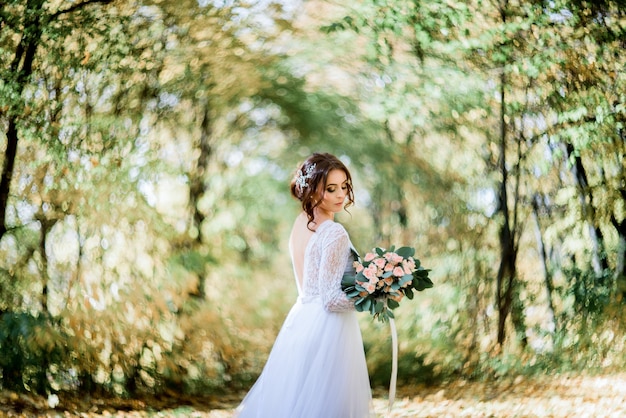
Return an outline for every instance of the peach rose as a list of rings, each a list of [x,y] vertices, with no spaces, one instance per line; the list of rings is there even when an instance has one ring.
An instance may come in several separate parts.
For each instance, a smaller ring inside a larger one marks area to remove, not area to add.
[[[405,260],[402,263],[402,267],[406,275],[407,274],[412,274],[412,269],[411,269],[409,261]]]
[[[410,269],[413,270],[414,270],[416,266],[415,262],[413,258],[409,258],[407,262]]]
[[[373,265],[371,265],[369,266],[363,270],[363,274],[367,279],[371,281],[375,279],[377,279],[376,274],[376,267]]]
[[[393,275],[397,277],[401,277],[404,276],[405,272],[403,268],[399,266],[396,266],[393,270]]]
[[[364,261],[367,262],[374,260],[376,258],[376,254],[369,252],[368,254],[367,252],[364,258]]]

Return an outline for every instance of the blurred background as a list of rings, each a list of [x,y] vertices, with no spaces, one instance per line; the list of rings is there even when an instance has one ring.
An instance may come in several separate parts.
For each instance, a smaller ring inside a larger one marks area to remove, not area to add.
[[[297,166],[310,152],[333,152],[350,167],[354,179],[357,205],[339,216],[361,253],[375,246],[412,245],[436,285],[395,310],[400,342],[399,385],[434,384],[452,379],[483,379],[518,374],[621,370],[625,362],[626,146],[626,5],[625,1],[403,0],[321,1],[227,0],[7,0],[0,7],[0,389],[46,395],[69,392],[124,396],[245,392],[260,373],[276,335],[297,294],[286,244],[292,221],[300,209],[287,188]],[[389,384],[391,346],[388,326],[362,314],[360,318],[373,388]]]

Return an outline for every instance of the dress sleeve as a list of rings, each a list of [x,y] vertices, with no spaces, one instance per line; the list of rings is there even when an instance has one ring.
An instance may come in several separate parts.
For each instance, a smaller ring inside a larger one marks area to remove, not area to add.
[[[323,244],[319,274],[320,291],[324,308],[328,311],[333,312],[341,312],[354,310],[354,301],[349,299],[341,288],[341,281],[350,257],[350,243],[348,235],[341,225],[337,224],[337,228],[333,228],[329,235]]]

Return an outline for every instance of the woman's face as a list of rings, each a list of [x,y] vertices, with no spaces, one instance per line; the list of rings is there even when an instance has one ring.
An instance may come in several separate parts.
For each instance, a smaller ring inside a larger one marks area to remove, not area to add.
[[[318,208],[328,213],[335,213],[340,212],[343,208],[345,199],[348,193],[348,182],[346,173],[342,170],[338,169],[333,169],[328,174],[325,187],[323,193],[321,202]]]

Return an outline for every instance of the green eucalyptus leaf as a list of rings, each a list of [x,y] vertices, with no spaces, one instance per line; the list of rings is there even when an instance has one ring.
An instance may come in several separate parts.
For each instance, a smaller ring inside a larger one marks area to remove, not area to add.
[[[394,309],[400,306],[399,302],[396,301],[396,300],[389,298],[387,300],[387,305],[390,309]]]
[[[348,286],[349,285],[353,285],[355,282],[355,277],[353,276],[348,275],[344,275],[340,284]]]
[[[362,305],[363,306],[363,310],[367,310],[371,309],[372,304],[372,300],[370,298],[366,297],[364,297],[364,301]]]
[[[408,258],[414,256],[415,252],[415,249],[411,247],[408,247],[404,246],[395,251],[396,253],[404,258]]]
[[[384,303],[381,301],[377,301],[376,303],[375,312],[378,313],[382,312],[382,311],[384,308]]]

